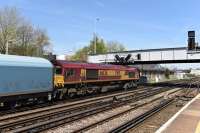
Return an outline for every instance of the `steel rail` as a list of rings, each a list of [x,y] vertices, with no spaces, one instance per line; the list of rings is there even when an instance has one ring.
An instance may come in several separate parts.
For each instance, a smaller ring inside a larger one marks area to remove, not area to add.
[[[7,121],[5,122],[1,121],[0,124],[0,129],[2,129],[17,125],[27,123],[32,121],[35,120],[43,119],[44,118],[53,116],[62,114],[63,113],[68,113],[68,114],[73,111],[79,110],[83,109],[81,110],[88,108],[92,106],[95,106],[100,105],[98,106],[105,104],[109,104],[112,100],[113,102],[113,98],[109,99],[111,100],[105,101],[105,98],[104,101],[95,101],[91,102],[91,100],[89,103],[81,105],[72,106],[68,107],[68,106],[64,108],[64,107],[59,109],[55,109],[52,111],[48,111],[42,114],[40,113],[36,115],[31,116],[31,117],[29,116],[28,118],[23,116],[23,118],[18,119],[14,119],[13,116],[11,120],[7,122]],[[131,93],[129,94],[124,94],[126,95],[117,99],[120,100],[121,100],[121,99],[130,97],[131,98],[137,94],[133,94]],[[156,91],[155,89],[154,91]],[[26,114],[25,116],[27,116]]]
[[[74,133],[80,133],[88,130],[96,126],[104,123],[120,116],[127,113],[139,108],[146,105],[151,103],[152,102],[156,101],[163,98],[163,96],[161,96],[159,97],[154,99],[146,103],[140,104],[141,105],[136,105],[136,106],[125,111],[120,113],[104,119],[96,122],[92,124],[82,128],[75,131],[72,132]],[[168,94],[170,95],[177,92],[178,91],[179,91],[181,90],[177,90],[177,91],[175,91]]]
[[[64,116],[48,120],[48,121],[41,122],[20,128],[12,130],[10,131],[13,132],[19,132],[32,131],[32,132],[37,129],[37,131],[41,131],[46,130],[50,128],[52,128],[63,124],[71,122],[75,120],[80,119],[87,116],[99,113],[99,111],[95,112],[96,109],[93,110],[89,109],[90,110],[85,110],[85,112],[78,112],[78,114],[76,114],[77,113],[70,115],[72,116],[68,115]],[[143,98],[143,99],[147,97],[148,96],[152,96],[158,94],[162,92],[164,92],[167,90],[163,90],[155,91],[155,89],[152,93],[148,93],[145,95],[140,96],[138,95],[135,99],[139,100]],[[110,105],[106,105],[99,108],[102,108],[102,110],[101,112],[112,108],[114,107]],[[125,101],[120,104],[118,103],[115,104],[115,107],[122,106],[122,104],[127,104],[128,102],[128,100]],[[77,115],[81,116],[80,117],[76,119],[68,120],[71,119],[73,117],[77,118]],[[134,99],[130,99],[129,101],[133,100]],[[46,128],[41,128],[41,127],[45,127]],[[66,121],[64,120],[69,119]]]
[[[159,112],[163,109],[165,108],[172,103],[173,103],[173,100],[175,99],[170,99],[166,101],[150,110],[135,118],[125,123],[114,129],[109,132],[110,133],[124,133],[131,129],[132,128],[140,124],[146,120],[148,118]]]
[[[128,94],[126,95],[134,94],[138,92],[147,90],[150,88],[142,88],[144,89],[134,90],[130,91],[122,92],[119,93],[106,96],[99,97],[87,99],[81,101],[71,102],[73,103],[68,103],[57,105],[52,106],[48,107],[46,107],[39,109],[32,110],[18,113],[6,115],[7,116],[2,116],[0,119],[1,123],[3,121],[5,121],[9,119],[16,119],[18,116],[19,118],[23,116],[23,117],[25,116],[41,113],[45,111],[46,111],[46,112],[54,109],[55,110],[62,108],[76,106],[82,104],[88,104],[97,102],[99,99],[99,101],[115,97],[118,97],[124,95]],[[151,87],[150,89],[152,89]]]
[[[17,113],[33,110],[47,107],[51,106],[55,106],[57,104],[65,104],[67,101],[67,103],[71,102],[75,102],[85,100],[91,98],[97,97],[108,96],[114,94],[122,93],[125,92],[123,89],[119,89],[121,90],[117,90],[110,92],[109,91],[104,93],[99,93],[91,95],[86,95],[82,97],[73,98],[71,99],[67,99],[56,101],[36,104],[32,104],[28,105],[13,109],[11,109],[0,107],[0,115],[3,116],[12,114]],[[134,89],[134,91],[138,91],[143,89],[146,87],[142,86],[138,86],[138,88]],[[133,91],[133,89],[130,89],[126,91],[126,92]],[[153,87],[149,87],[149,89],[151,88]]]

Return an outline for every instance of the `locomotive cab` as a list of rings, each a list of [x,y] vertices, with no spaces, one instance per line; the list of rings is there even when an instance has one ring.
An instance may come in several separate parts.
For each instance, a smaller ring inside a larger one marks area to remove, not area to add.
[[[57,66],[53,69],[55,70],[54,79],[54,87],[56,88],[60,88],[64,87],[64,76],[62,74],[62,68],[59,66]]]

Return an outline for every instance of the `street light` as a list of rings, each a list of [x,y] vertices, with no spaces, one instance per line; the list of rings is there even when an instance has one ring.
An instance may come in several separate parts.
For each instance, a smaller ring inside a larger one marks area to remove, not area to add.
[[[98,21],[101,19],[97,18],[96,18],[94,22],[94,40],[95,38],[94,43],[94,54],[96,54],[96,42],[97,44],[96,36],[97,38],[96,34],[97,26],[96,26]]]
[[[14,40],[9,40],[7,41],[6,42],[6,55],[8,55],[8,52],[9,48],[8,48],[10,43],[14,42],[12,41]]]

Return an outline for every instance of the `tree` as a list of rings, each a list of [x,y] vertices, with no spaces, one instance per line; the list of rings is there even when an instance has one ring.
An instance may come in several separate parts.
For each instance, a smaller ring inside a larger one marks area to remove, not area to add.
[[[89,45],[82,48],[77,51],[76,52],[72,57],[71,59],[74,60],[83,61],[87,61],[87,57],[89,54],[93,54],[95,53],[94,49],[95,51],[95,40],[96,38],[96,54],[102,54],[107,52],[106,44],[104,40],[101,38],[97,37],[95,38],[92,39],[94,40],[91,40]]]
[[[34,42],[33,36],[34,30],[31,24],[27,22],[24,22],[18,26],[16,31],[16,37],[13,43],[9,45],[9,54],[26,55],[34,55],[34,52],[36,48],[33,45],[33,40]]]
[[[125,47],[120,43],[116,41],[111,41],[107,43],[101,38],[97,37],[93,38],[90,42],[89,45],[82,48],[77,51],[76,52],[72,57],[71,59],[73,60],[86,61],[87,61],[87,56],[91,54],[95,54],[95,38],[96,40],[96,54],[103,54],[107,52],[111,52],[124,51],[125,49]]]
[[[38,56],[43,56],[44,50],[44,48],[50,45],[49,40],[49,38],[45,30],[39,28],[34,27],[33,24],[25,20],[25,18],[21,16],[17,9],[14,7],[5,7],[7,8],[0,9],[0,53],[5,54],[6,50],[6,43],[9,43],[9,54],[21,55]]]
[[[95,54],[95,50],[94,52],[95,48],[95,38],[96,40],[96,54],[102,54],[107,52],[106,44],[102,38],[96,37],[94,38],[92,38],[94,39],[90,41],[88,54]]]
[[[6,43],[10,40],[12,40],[16,38],[16,34],[17,28],[19,22],[19,18],[20,18],[16,9],[17,8],[9,8],[7,7],[3,9],[0,9],[0,52],[4,54],[5,54],[6,50]]]
[[[116,41],[111,41],[107,43],[107,51],[110,52],[114,52],[125,51],[125,47],[123,46],[124,45]]]
[[[89,48],[86,46],[84,47],[83,48],[78,50],[75,54],[76,55],[73,55],[71,59],[77,61],[83,61],[83,62],[87,61],[87,59]]]
[[[47,35],[46,31],[39,28],[37,28],[34,33],[35,41],[35,43],[34,43],[38,49],[38,55],[42,55],[44,52],[44,50],[43,52],[44,48],[50,45],[49,38]]]

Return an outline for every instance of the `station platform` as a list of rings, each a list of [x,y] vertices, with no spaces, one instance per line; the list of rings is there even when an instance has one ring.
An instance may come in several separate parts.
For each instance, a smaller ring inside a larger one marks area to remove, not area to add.
[[[200,133],[200,94],[199,94],[189,102],[179,111],[170,119],[161,127],[155,132],[158,133]]]

